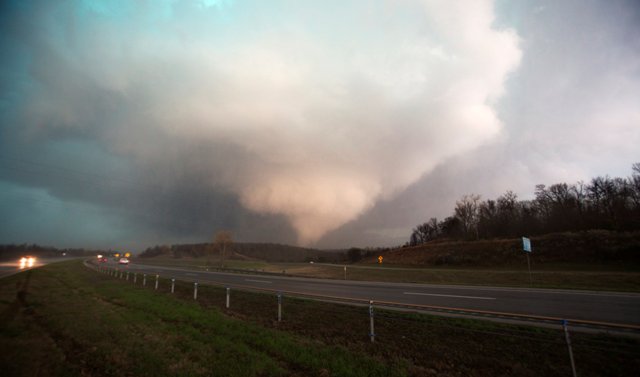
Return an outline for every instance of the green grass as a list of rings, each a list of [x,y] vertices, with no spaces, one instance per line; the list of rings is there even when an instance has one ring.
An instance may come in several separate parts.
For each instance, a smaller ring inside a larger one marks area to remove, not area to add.
[[[403,375],[403,367],[398,364],[385,364],[367,355],[348,352],[342,347],[313,343],[303,338],[224,316],[219,310],[204,310],[196,303],[156,294],[150,290],[137,289],[117,283],[76,263],[66,263],[53,265],[2,280],[0,294],[3,314],[1,332],[1,364],[4,375],[134,375],[143,376],[188,375],[251,376],[309,375],[319,374],[325,369],[337,375],[366,376]],[[26,301],[22,304],[16,299],[16,283],[23,284],[29,279]]]
[[[150,283],[146,288],[90,270],[76,262],[48,266],[0,280],[0,371],[10,376],[47,375],[59,376],[76,375],[120,375],[321,376],[437,376],[558,376],[571,375],[562,331],[500,324],[484,321],[447,318],[411,313],[376,310],[376,342],[371,344],[368,337],[369,323],[367,308],[284,297],[282,322],[276,322],[276,298],[271,295],[232,290],[230,310],[224,308],[225,291],[223,287],[200,286],[197,303],[193,299],[192,283],[178,281],[175,294],[169,293],[169,281],[162,278],[157,292]],[[578,372],[582,376],[634,376],[640,366],[640,341],[631,338],[571,333]],[[25,281],[29,282],[26,297],[15,292],[24,290]]]
[[[531,285],[526,263],[519,266],[504,266],[499,268],[475,267],[457,268],[445,267],[420,268],[412,266],[357,264],[347,265],[347,279],[361,281],[375,281],[409,283],[469,285],[571,289],[610,291],[640,292],[640,268],[634,265],[624,264],[595,265],[591,264],[562,264],[558,263],[533,265]],[[344,279],[344,265],[336,265],[300,263],[269,263],[258,261],[239,261],[234,260],[225,262],[228,268],[262,272],[280,273],[285,270],[287,275],[335,279]],[[206,265],[206,258],[179,259],[159,257],[135,260],[139,263],[172,266],[188,267],[199,269]],[[219,261],[210,261],[213,266],[218,267]]]

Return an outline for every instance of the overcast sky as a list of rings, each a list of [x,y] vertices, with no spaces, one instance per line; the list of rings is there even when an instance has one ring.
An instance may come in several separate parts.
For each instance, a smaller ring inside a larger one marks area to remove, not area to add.
[[[537,183],[575,182],[599,175],[628,176],[633,162],[640,162],[640,3],[636,1],[409,1],[133,1],[8,1],[0,6],[0,243],[35,243],[64,247],[92,247],[139,250],[151,245],[209,241],[216,230],[230,229],[237,241],[286,243],[327,248],[404,244],[416,223],[451,214],[456,199],[473,192],[492,199],[509,189],[528,199]]]

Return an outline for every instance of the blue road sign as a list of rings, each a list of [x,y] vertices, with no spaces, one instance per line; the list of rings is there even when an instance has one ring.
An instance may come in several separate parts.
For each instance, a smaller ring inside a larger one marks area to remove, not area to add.
[[[523,250],[530,253],[532,252],[530,239],[526,237],[522,237],[523,245]]]

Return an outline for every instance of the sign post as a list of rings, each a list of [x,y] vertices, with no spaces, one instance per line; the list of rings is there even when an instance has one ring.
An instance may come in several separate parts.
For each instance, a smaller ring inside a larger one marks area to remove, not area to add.
[[[278,307],[278,322],[281,322],[282,314],[282,295],[279,291],[277,295]]]
[[[562,324],[565,336],[565,338],[568,349],[572,371],[572,373],[573,377],[577,377],[576,370],[576,369],[573,355],[571,342],[569,333],[568,328],[568,321],[566,320],[562,320]]]
[[[375,343],[374,320],[374,314],[373,301],[370,301],[369,304],[370,327],[370,332],[369,334],[371,343]]]
[[[530,239],[526,237],[522,237],[523,247],[524,252],[526,253],[528,269],[530,281],[530,285],[533,286],[531,269],[530,262],[530,258],[529,254],[532,252],[531,243]]]

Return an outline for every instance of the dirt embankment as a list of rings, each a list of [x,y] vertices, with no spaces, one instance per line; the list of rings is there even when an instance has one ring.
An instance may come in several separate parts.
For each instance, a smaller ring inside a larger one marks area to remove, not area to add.
[[[531,237],[533,252],[530,256],[533,261],[539,263],[568,263],[591,264],[628,263],[640,265],[640,232],[629,232],[621,233],[597,230],[583,232],[569,233],[557,233]],[[504,266],[521,264],[523,259],[522,242],[521,238],[469,241],[434,241],[418,246],[401,248],[382,253],[385,263],[408,265],[448,266]],[[375,258],[368,258],[364,261],[372,264],[376,262]]]

